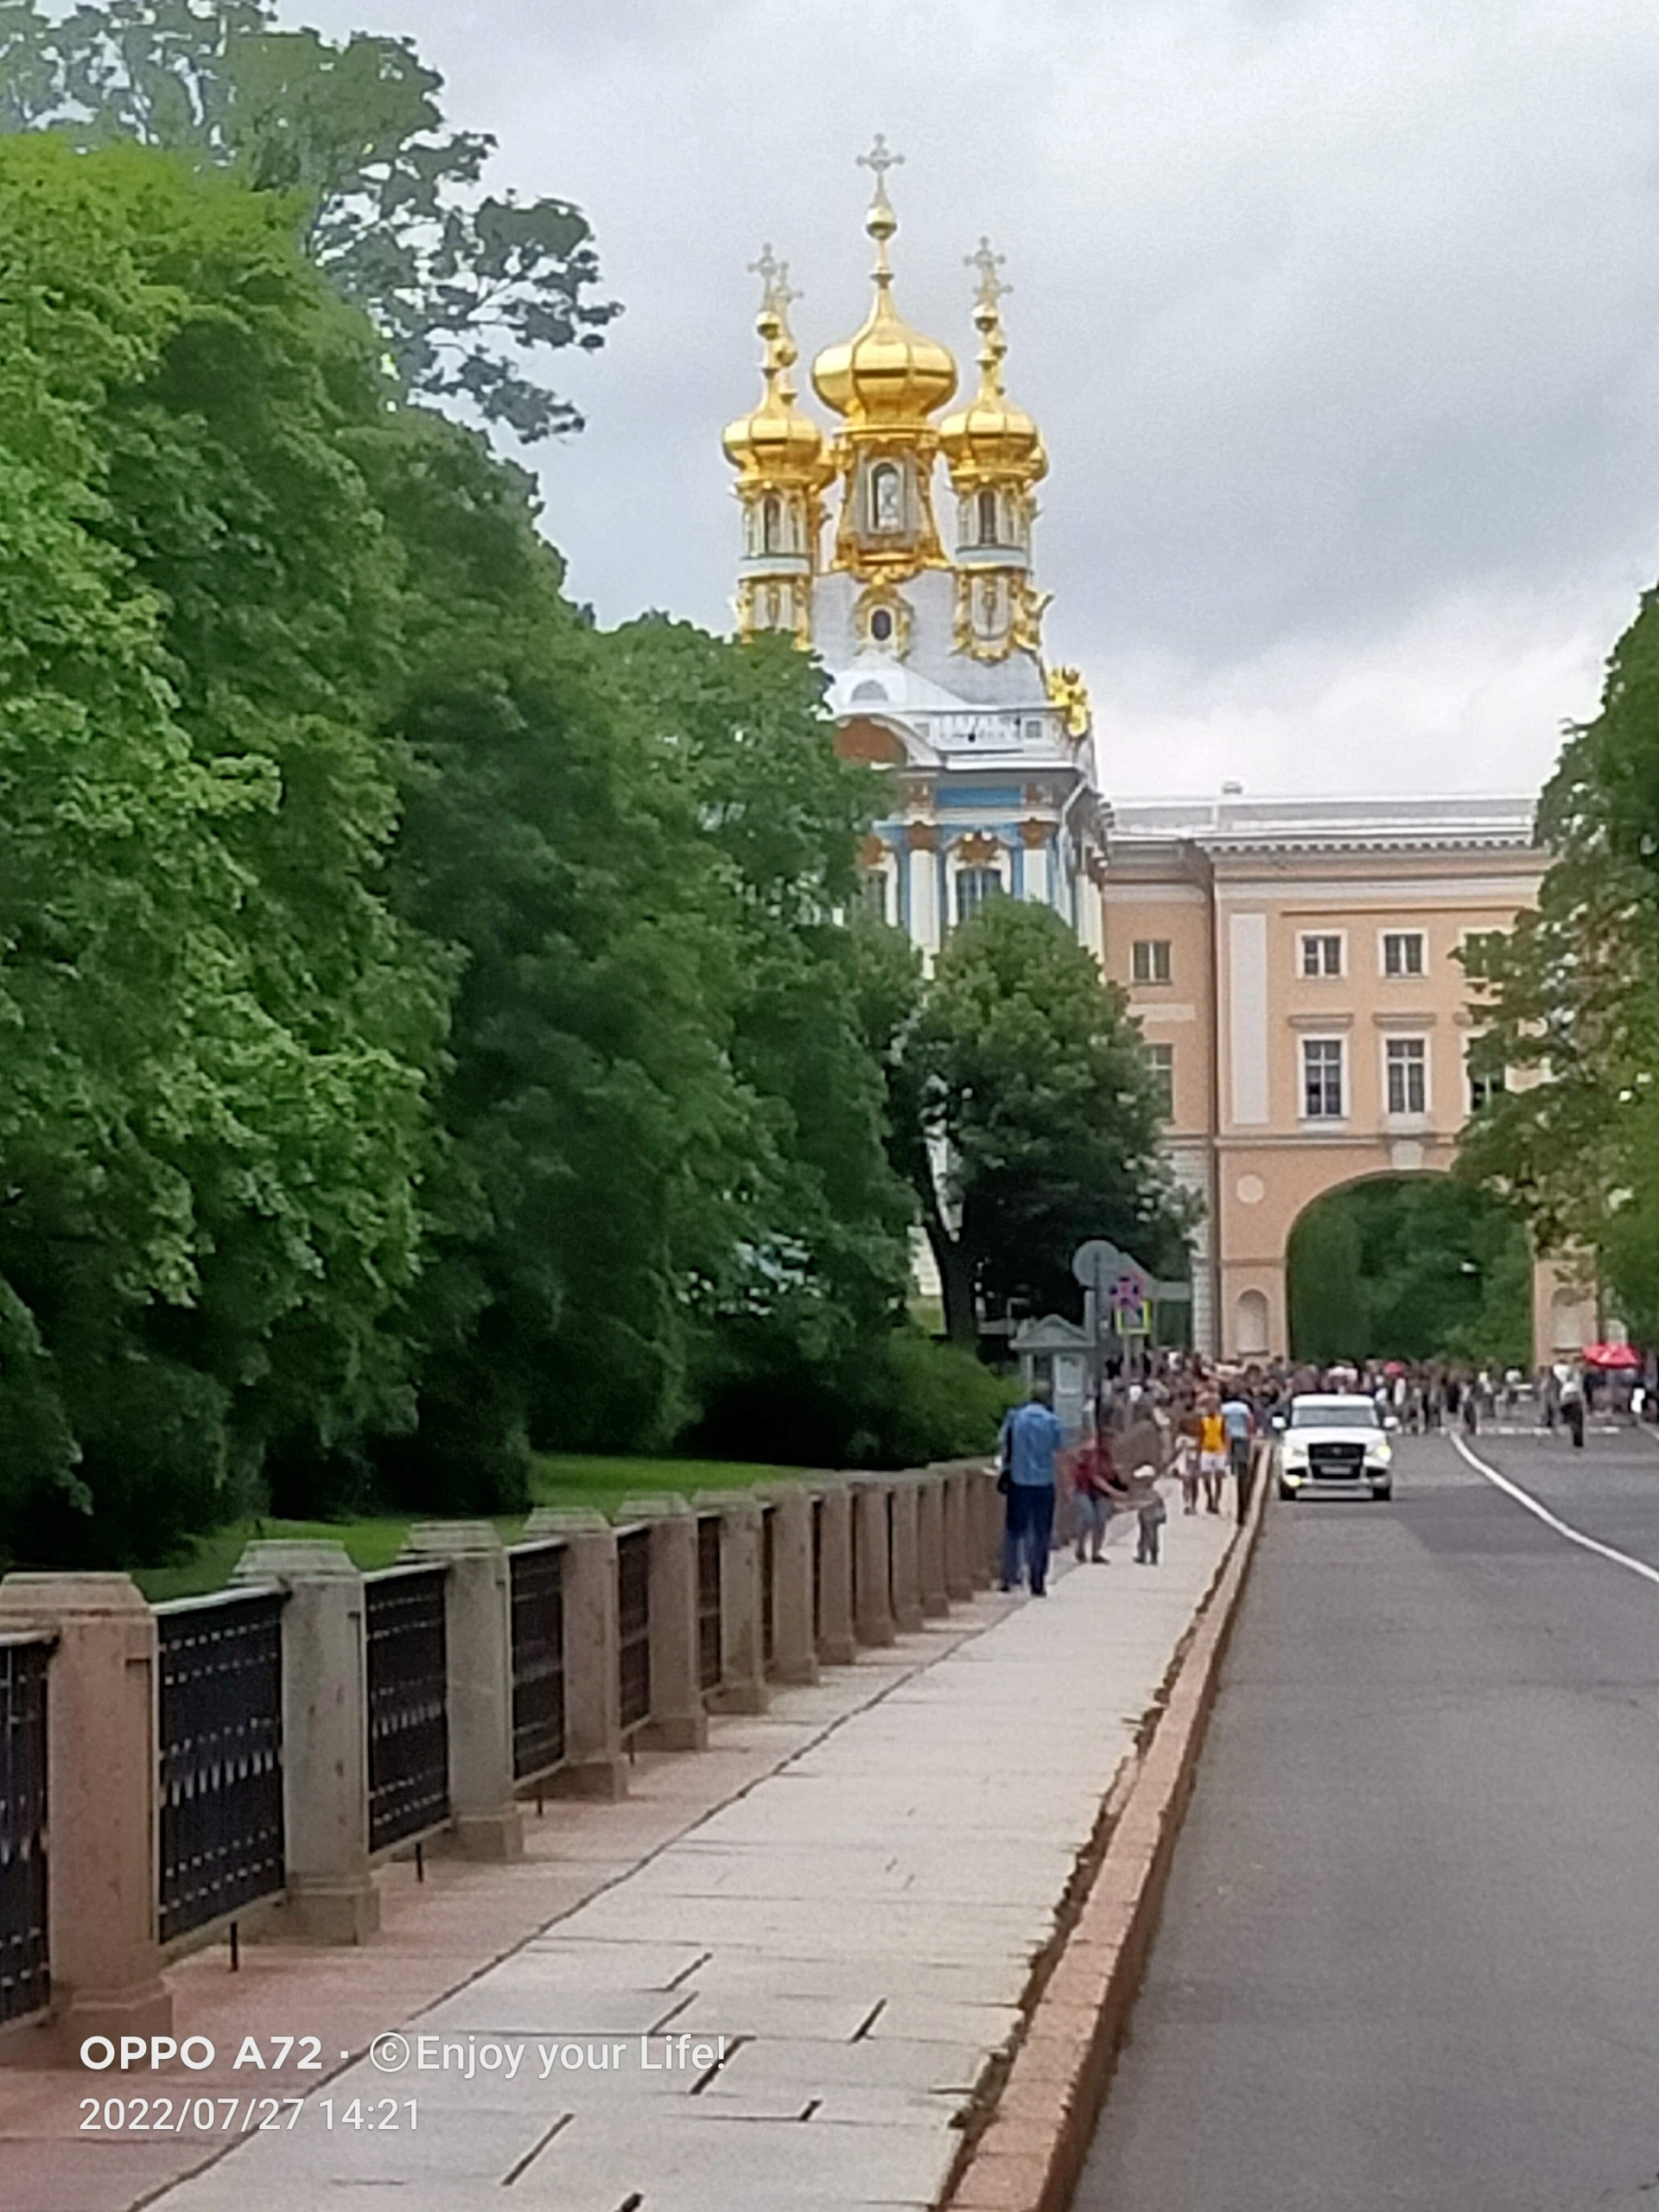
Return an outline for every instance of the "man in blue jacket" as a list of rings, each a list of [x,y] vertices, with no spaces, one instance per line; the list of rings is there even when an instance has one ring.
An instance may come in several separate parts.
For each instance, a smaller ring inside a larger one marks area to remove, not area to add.
[[[1044,1596],[1055,1507],[1058,1458],[1064,1440],[1064,1429],[1051,1408],[1052,1389],[1046,1382],[1034,1382],[1027,1402],[1007,1414],[1001,1433],[1001,1465],[1007,1501],[1001,1586],[1005,1592],[1019,1586],[1023,1568],[1033,1596]]]

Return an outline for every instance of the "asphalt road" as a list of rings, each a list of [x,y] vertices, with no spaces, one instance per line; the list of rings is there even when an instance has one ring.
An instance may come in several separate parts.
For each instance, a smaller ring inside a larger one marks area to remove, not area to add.
[[[1401,1446],[1394,1503],[1271,1504],[1172,1875],[1161,1929],[1075,2206],[1084,2212],[1659,2212],[1659,1586],[1572,1544],[1465,1466],[1443,1440]],[[1659,1567],[1659,1445],[1630,1435],[1593,1438],[1583,1454],[1529,1435],[1479,1439],[1480,1454],[1584,1533]]]

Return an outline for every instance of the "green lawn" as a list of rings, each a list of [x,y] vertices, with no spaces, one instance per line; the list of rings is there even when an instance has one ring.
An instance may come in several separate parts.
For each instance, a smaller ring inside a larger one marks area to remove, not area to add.
[[[385,1516],[330,1522],[272,1520],[238,1522],[195,1540],[190,1558],[171,1566],[136,1570],[134,1579],[152,1603],[212,1592],[226,1585],[245,1544],[255,1537],[332,1540],[342,1542],[359,1567],[373,1571],[396,1560],[414,1516]],[[800,1475],[801,1470],[745,1463],[554,1455],[538,1459],[531,1484],[537,1504],[594,1508],[611,1512],[630,1494],[738,1487]],[[505,1541],[516,1540],[523,1526],[521,1516],[497,1521]]]

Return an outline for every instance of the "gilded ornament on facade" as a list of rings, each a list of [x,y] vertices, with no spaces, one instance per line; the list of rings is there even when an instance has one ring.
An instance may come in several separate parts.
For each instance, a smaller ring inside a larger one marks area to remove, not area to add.
[[[870,584],[861,594],[854,608],[854,622],[860,645],[903,659],[909,652],[912,631],[912,609],[890,578],[883,577]]]
[[[1080,671],[1076,666],[1067,665],[1051,668],[1046,674],[1046,689],[1050,702],[1065,711],[1067,734],[1078,740],[1086,735],[1091,725],[1091,711],[1088,690]]]

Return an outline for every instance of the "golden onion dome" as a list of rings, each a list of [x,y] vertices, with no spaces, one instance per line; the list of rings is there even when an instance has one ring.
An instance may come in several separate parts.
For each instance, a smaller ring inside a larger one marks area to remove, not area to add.
[[[992,254],[988,239],[982,238],[978,251],[968,262],[982,274],[974,319],[981,335],[979,391],[969,404],[946,418],[940,429],[940,444],[954,481],[967,483],[995,478],[1015,479],[1032,485],[1046,474],[1047,459],[1038,427],[1031,416],[1007,399],[1003,388],[1002,364],[1007,349],[1000,315],[1000,300],[1009,289],[995,275],[1001,258]]]
[[[822,401],[855,429],[920,424],[950,400],[957,387],[957,366],[949,349],[910,327],[893,305],[888,247],[899,225],[885,190],[885,172],[902,157],[889,155],[879,137],[873,154],[860,160],[876,172],[876,188],[865,227],[877,245],[874,302],[863,325],[852,338],[825,348],[814,361],[811,381]]]
[[[811,481],[822,479],[825,439],[820,427],[799,409],[791,372],[799,356],[787,320],[788,302],[798,296],[787,289],[787,265],[773,262],[768,247],[756,267],[763,276],[766,296],[755,327],[766,346],[764,395],[756,409],[728,425],[721,442],[728,457],[747,480]]]

